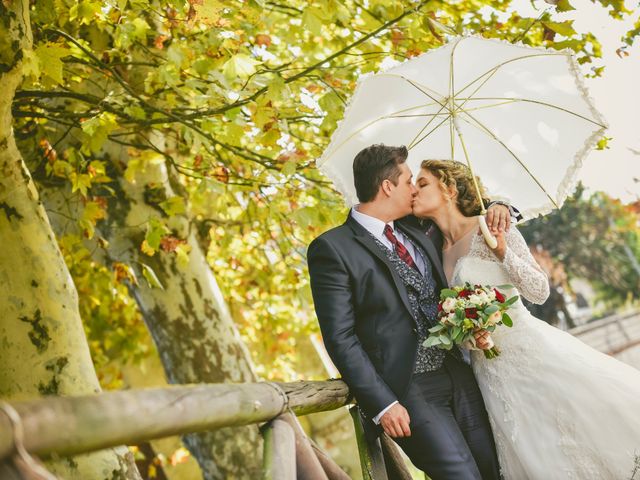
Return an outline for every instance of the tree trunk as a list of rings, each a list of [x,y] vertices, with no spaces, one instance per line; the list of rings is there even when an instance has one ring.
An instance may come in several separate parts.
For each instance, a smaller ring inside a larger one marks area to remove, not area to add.
[[[135,183],[128,182],[120,172],[118,183],[111,185],[118,193],[109,199],[108,217],[100,226],[100,234],[108,240],[111,260],[129,264],[136,269],[138,284],[131,288],[156,346],[169,382],[177,384],[237,382],[252,382],[257,380],[249,354],[231,317],[216,281],[196,237],[196,227],[186,216],[175,216],[169,219],[170,226],[177,237],[186,238],[190,247],[189,262],[185,265],[180,265],[175,254],[161,251],[152,256],[141,253],[140,246],[145,236],[144,223],[151,217],[164,215],[157,202],[175,196],[164,165],[156,165],[137,175]],[[185,436],[184,442],[200,464],[205,479],[242,478],[258,478],[261,467],[262,440],[257,427],[253,425]],[[163,288],[151,288],[143,278],[142,264],[149,266],[156,274]],[[127,157],[124,149],[118,152],[110,152],[120,161]],[[153,196],[148,193],[153,184]]]
[[[29,15],[29,1],[17,1],[0,3],[0,96],[0,245],[2,249],[0,256],[0,320],[0,397],[15,400],[47,395],[77,395],[98,392],[100,388],[93,366],[78,310],[77,292],[55,241],[54,236],[30,175],[18,150],[13,136],[11,106],[15,91],[22,78],[22,57],[32,44]],[[56,474],[66,479],[98,480],[115,478],[140,479],[127,448],[101,451],[94,454],[51,462],[48,466]]]

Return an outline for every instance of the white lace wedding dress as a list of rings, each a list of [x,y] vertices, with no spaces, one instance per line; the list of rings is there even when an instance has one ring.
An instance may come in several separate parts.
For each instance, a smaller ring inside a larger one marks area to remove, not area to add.
[[[570,335],[532,316],[519,300],[509,312],[514,324],[512,328],[499,326],[491,336],[502,355],[488,361],[480,351],[472,351],[472,364],[490,417],[504,480],[546,480],[565,479],[588,480],[628,480],[632,478],[635,454],[640,455],[640,371],[595,350]],[[500,262],[487,246],[482,237],[474,234],[467,254],[456,261],[450,285],[459,285],[467,281],[473,284],[499,285],[509,283],[517,288],[508,294],[518,294],[535,303],[542,303],[548,295],[548,280],[531,255],[523,238],[516,228],[511,228],[506,237],[508,247],[504,262]]]

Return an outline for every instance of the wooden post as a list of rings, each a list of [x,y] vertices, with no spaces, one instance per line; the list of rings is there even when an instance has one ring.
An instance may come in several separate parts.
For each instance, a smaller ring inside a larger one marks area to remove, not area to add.
[[[323,469],[329,480],[350,480],[349,475],[340,468],[331,457],[330,457],[312,440],[310,440],[311,445],[313,450],[317,457]]]
[[[412,480],[413,477],[408,469],[396,443],[385,433],[383,433],[380,438],[382,448],[389,480]]]
[[[292,427],[284,420],[280,417],[277,417],[262,427],[264,442],[264,455],[263,480],[296,480],[296,476],[295,435]]]
[[[307,437],[298,421],[296,416],[290,413],[286,413],[278,417],[287,423],[293,430],[295,437],[295,450],[297,477],[298,480],[329,480],[326,475],[319,460],[315,454]]]
[[[355,406],[349,408],[349,410],[353,420],[356,438],[360,457],[360,461],[364,480],[388,480],[382,451],[379,439],[375,439],[368,438],[364,431],[364,426],[358,408]]]

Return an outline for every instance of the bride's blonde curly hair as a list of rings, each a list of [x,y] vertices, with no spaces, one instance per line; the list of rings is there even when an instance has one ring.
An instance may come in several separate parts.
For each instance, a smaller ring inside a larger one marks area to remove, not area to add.
[[[482,212],[482,206],[477,196],[473,182],[472,174],[467,166],[459,162],[447,160],[424,160],[421,164],[421,168],[430,172],[439,180],[440,186],[447,195],[449,192],[449,187],[453,187],[457,193],[456,204],[461,213],[467,217],[478,215]],[[485,190],[478,176],[476,178],[485,206],[489,203]]]

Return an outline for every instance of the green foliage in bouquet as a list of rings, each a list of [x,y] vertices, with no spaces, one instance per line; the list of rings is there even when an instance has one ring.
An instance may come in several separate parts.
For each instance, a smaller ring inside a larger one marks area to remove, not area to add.
[[[442,290],[438,307],[438,324],[429,329],[430,334],[423,344],[428,347],[436,347],[449,350],[455,345],[462,345],[468,342],[475,345],[475,334],[482,330],[493,332],[498,325],[513,326],[513,321],[506,311],[520,298],[516,294],[508,299],[501,290],[513,289],[513,285],[501,285],[496,287],[466,284]],[[495,346],[484,351],[487,358],[492,358],[499,355],[499,351]]]

